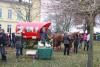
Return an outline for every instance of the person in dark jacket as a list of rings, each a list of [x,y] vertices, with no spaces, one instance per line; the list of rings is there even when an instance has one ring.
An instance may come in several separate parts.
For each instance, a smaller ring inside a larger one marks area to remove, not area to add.
[[[0,51],[2,59],[2,61],[6,61],[6,53],[5,49],[6,43],[6,34],[5,34],[3,29],[0,29]]]
[[[70,47],[69,43],[70,45],[70,39],[67,33],[65,33],[63,38],[64,42],[64,55],[66,55],[66,48],[67,50],[67,55],[69,55]]]
[[[15,33],[12,33],[11,39],[12,43],[12,46],[10,47],[15,47]]]
[[[74,40],[74,53],[77,53],[78,51],[79,39],[78,33],[77,35],[76,33]]]
[[[43,28],[42,29],[40,33],[40,37],[43,44],[45,45],[45,43],[47,39],[47,35],[45,27]]]
[[[16,34],[15,38],[15,42],[16,52],[16,58],[19,58],[20,54],[21,56],[23,52],[22,50],[23,48],[22,39],[22,35],[20,34]]]

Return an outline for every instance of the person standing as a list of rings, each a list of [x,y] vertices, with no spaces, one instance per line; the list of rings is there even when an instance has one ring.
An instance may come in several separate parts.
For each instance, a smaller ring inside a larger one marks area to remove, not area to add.
[[[40,33],[40,38],[43,44],[45,45],[45,43],[47,39],[46,27],[45,29],[45,27],[43,28],[42,29]]]
[[[84,44],[84,51],[86,49],[87,45],[87,34],[85,32],[83,36]]]
[[[69,34],[65,33],[63,38],[64,42],[64,55],[66,55],[66,49],[67,51],[67,55],[69,55],[70,47],[69,43],[70,45],[70,40],[68,35]]]
[[[78,51],[79,39],[78,33],[77,35],[76,33],[74,40],[74,53],[77,53]]]
[[[11,39],[12,43],[11,47],[13,47],[14,49],[15,45],[15,33],[12,33],[12,35]]]
[[[18,59],[20,55],[22,55],[23,52],[22,51],[23,46],[22,41],[22,35],[20,34],[16,34],[15,37],[15,41],[16,53],[16,58]]]
[[[20,55],[23,55],[23,51],[24,43],[24,39],[22,33],[21,34],[21,46],[20,51]]]
[[[6,35],[3,29],[0,29],[0,51],[2,59],[1,58],[2,61],[6,62],[7,58],[6,57],[5,45],[6,47]]]
[[[78,37],[80,38],[79,49],[82,49],[83,43],[83,35],[82,34]]]
[[[88,32],[87,37],[87,52],[90,44],[90,34]]]

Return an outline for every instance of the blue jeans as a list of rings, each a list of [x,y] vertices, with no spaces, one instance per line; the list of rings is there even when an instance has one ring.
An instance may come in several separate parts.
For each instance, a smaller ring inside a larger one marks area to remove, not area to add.
[[[16,48],[16,57],[18,58],[20,55],[20,48]]]

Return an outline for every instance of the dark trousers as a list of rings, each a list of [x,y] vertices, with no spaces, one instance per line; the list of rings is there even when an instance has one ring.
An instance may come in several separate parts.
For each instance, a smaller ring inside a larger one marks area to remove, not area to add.
[[[79,44],[79,49],[81,49],[83,44],[83,42],[81,40]]]
[[[90,43],[90,41],[87,41],[87,51],[88,51]]]
[[[78,51],[78,44],[76,42],[74,45],[74,53],[77,53]]]
[[[14,48],[15,46],[15,41],[12,40],[11,43],[11,47]]]
[[[2,60],[6,60],[6,54],[5,47],[3,45],[1,48],[0,46],[0,51],[2,59]]]
[[[20,48],[20,55],[23,55],[23,48]]]
[[[21,55],[23,55],[23,48],[16,48],[16,58],[17,58]]]
[[[64,55],[66,55],[66,49],[67,51],[67,55],[69,55],[70,48],[69,44],[64,44]]]
[[[87,49],[88,52],[89,45],[89,41],[85,41],[84,50]]]

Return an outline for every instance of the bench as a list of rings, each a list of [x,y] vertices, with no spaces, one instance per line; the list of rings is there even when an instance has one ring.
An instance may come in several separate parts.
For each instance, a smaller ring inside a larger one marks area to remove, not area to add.
[[[37,50],[27,50],[26,52],[26,56],[32,56],[34,60],[36,57]]]

